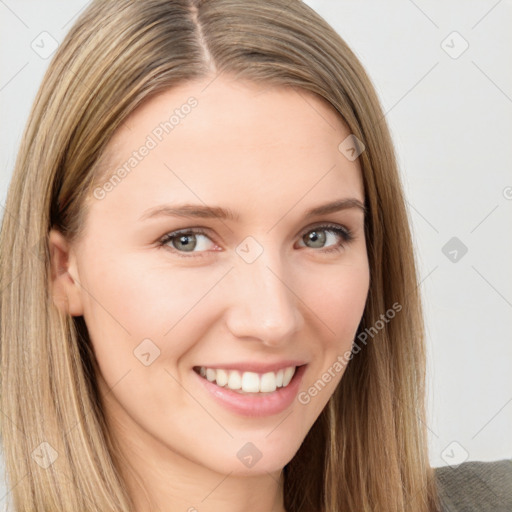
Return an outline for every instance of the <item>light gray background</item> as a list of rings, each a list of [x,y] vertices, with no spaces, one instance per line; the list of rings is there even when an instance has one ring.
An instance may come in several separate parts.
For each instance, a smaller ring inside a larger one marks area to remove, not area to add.
[[[429,356],[429,426],[430,459],[434,466],[459,464],[465,460],[495,460],[512,457],[512,346],[510,332],[512,312],[512,69],[512,0],[455,1],[397,0],[377,1],[307,0],[341,35],[362,61],[379,94],[395,143],[408,202],[420,272],[421,290],[424,302]],[[76,0],[58,1],[0,0],[0,215],[4,214],[5,198],[20,138],[33,100],[49,61],[39,56],[30,44],[49,47],[49,35],[60,42],[81,10],[89,3]],[[0,507],[4,503],[7,490],[0,487]],[[455,236],[455,246],[442,249]],[[467,246],[467,253],[462,255],[460,244]]]

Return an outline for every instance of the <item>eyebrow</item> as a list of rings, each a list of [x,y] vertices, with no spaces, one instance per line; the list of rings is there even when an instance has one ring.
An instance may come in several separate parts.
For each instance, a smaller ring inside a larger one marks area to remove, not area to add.
[[[213,218],[237,221],[239,220],[239,215],[233,211],[222,207],[190,204],[185,204],[181,205],[160,205],[149,209],[144,212],[138,220],[141,221],[162,216],[169,216],[189,218]],[[355,198],[344,198],[312,208],[305,213],[306,218],[333,213],[344,210],[357,208],[366,214],[367,210],[364,204],[359,200]]]

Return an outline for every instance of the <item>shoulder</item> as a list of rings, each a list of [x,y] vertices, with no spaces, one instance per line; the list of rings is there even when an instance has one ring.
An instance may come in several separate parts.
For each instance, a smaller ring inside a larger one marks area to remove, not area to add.
[[[454,467],[447,466],[434,468],[443,512],[512,512],[512,458],[491,462],[469,461]]]

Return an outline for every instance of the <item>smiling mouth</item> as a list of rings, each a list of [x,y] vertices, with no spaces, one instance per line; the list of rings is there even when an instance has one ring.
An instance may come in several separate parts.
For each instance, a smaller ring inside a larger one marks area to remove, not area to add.
[[[197,374],[216,385],[242,394],[256,394],[271,393],[281,388],[286,388],[293,378],[298,367],[293,366],[289,366],[274,372],[268,372],[263,374],[249,371],[244,372],[237,370],[217,369],[213,369],[206,367],[194,367],[193,369]]]

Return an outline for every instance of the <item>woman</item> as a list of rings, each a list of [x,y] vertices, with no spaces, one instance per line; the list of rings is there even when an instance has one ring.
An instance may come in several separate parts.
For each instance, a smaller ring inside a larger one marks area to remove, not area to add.
[[[289,0],[244,2],[237,0],[121,0],[94,2],[82,13],[55,55],[35,101],[10,185],[0,239],[3,292],[1,306],[1,426],[7,472],[15,510],[112,511],[186,510],[191,511],[433,511],[441,509],[434,471],[428,460],[424,398],[425,354],[421,307],[408,222],[392,144],[376,94],[360,62],[330,26],[302,2]]]

